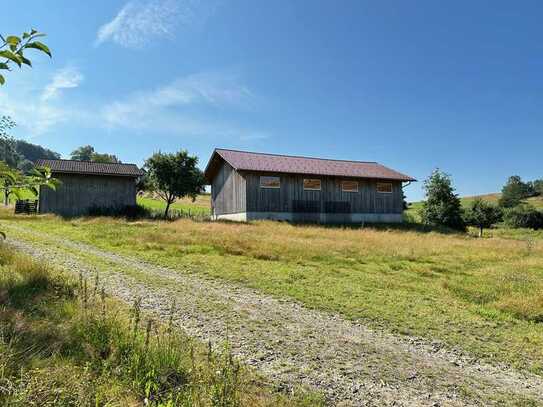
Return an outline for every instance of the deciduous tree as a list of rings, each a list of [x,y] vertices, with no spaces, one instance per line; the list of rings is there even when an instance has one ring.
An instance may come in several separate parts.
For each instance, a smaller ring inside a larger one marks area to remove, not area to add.
[[[451,177],[438,169],[436,169],[424,183],[424,187],[426,194],[426,199],[423,203],[421,210],[421,216],[423,223],[436,226],[443,226],[459,230],[465,230],[465,224],[461,213],[463,213],[459,197],[454,193],[454,189]]]
[[[205,183],[202,171],[197,167],[198,159],[196,156],[190,156],[186,150],[182,150],[176,153],[170,154],[158,152],[145,161],[145,165],[148,187],[162,198],[166,202],[166,206],[164,216],[167,217],[171,204],[178,199],[185,197],[190,197],[194,200],[199,193],[203,192]]]
[[[469,225],[474,226],[479,228],[479,236],[483,237],[483,229],[491,227],[502,219],[502,212],[499,207],[480,198],[478,198],[471,202],[465,215],[466,223]]]
[[[502,189],[502,194],[499,201],[499,206],[506,208],[510,208],[519,205],[520,203],[531,195],[530,191],[530,187],[527,183],[523,182],[520,176],[517,175],[509,177],[507,182]]]
[[[81,146],[74,150],[71,154],[71,159],[81,161],[89,161],[101,163],[119,163],[121,162],[116,155],[104,153],[97,153],[94,148],[94,147],[90,145]]]

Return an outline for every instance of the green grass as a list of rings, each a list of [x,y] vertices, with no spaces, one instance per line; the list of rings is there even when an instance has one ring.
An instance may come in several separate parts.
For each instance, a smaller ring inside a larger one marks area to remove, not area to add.
[[[318,396],[302,393],[296,398],[278,394],[259,382],[252,372],[239,365],[230,355],[227,345],[218,354],[179,333],[169,325],[162,325],[142,315],[137,301],[131,309],[103,295],[98,280],[74,282],[70,277],[14,253],[5,246],[0,246],[0,371],[0,406],[52,405],[62,406],[140,406],[146,401],[152,406],[194,405],[203,406],[232,406],[319,405],[322,401]]]
[[[170,206],[170,210],[173,212],[178,211],[187,214],[202,216],[210,215],[210,195],[205,194],[203,195],[199,195],[194,202],[189,198],[179,200]],[[165,201],[148,196],[137,197],[137,203],[153,211],[163,212],[166,206]]]
[[[461,203],[463,208],[467,208],[474,200],[480,198],[484,200],[492,203],[497,204],[499,199],[501,195],[500,193],[490,193],[481,195],[465,197],[460,197]],[[417,202],[413,202],[409,204],[409,208],[405,211],[404,215],[407,220],[414,222],[420,222],[420,217],[419,213],[423,203],[421,200]],[[543,211],[543,196],[533,197],[526,199],[526,202],[538,209]],[[496,235],[503,236],[507,236],[503,230]],[[511,236],[519,236],[515,232],[508,235]],[[520,233],[525,234],[525,231]],[[536,236],[540,235],[536,233]]]
[[[236,282],[276,296],[292,298],[314,308],[341,314],[347,318],[363,320],[366,324],[392,332],[440,340],[489,361],[503,362],[543,375],[543,241],[519,234],[515,239],[497,237],[480,239],[460,234],[423,233],[395,228],[348,229],[312,226],[297,226],[274,222],[258,222],[250,224],[237,224],[217,222],[196,222],[186,219],[173,222],[127,222],[121,219],[85,218],[68,221],[49,216],[15,218],[11,215],[4,215],[3,223],[9,234],[18,234],[8,226],[14,222],[29,229],[88,243],[104,249],[132,256],[177,270]]]
[[[17,200],[18,199],[38,200],[38,197],[31,192],[26,190],[22,190],[20,194],[20,197],[18,198],[13,194],[10,194],[9,202],[14,205]],[[0,190],[0,204],[3,205],[4,203],[4,191]]]

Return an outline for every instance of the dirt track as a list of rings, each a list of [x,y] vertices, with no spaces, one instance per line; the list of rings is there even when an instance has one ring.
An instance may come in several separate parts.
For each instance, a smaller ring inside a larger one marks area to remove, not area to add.
[[[524,374],[508,368],[479,363],[465,355],[446,349],[438,343],[375,331],[336,315],[308,309],[293,301],[274,298],[250,289],[217,280],[211,280],[157,266],[102,250],[88,245],[40,233],[40,242],[32,241],[35,231],[26,231],[22,226],[8,225],[18,238],[9,238],[8,243],[38,259],[44,259],[72,272],[82,272],[90,276],[97,271],[108,292],[130,303],[141,296],[143,309],[167,320],[173,299],[176,303],[175,323],[190,335],[215,344],[223,343],[227,334],[234,353],[281,388],[292,388],[303,384],[322,391],[332,405],[397,405],[401,406],[468,405],[526,405],[543,405],[543,379],[537,376]]]

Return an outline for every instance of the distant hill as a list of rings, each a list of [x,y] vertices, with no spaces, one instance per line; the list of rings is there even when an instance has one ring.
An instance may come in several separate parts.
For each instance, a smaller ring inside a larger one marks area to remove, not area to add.
[[[53,151],[36,144],[33,144],[23,140],[16,140],[5,138],[0,140],[0,160],[6,162],[11,167],[20,169],[25,172],[29,171],[33,167],[33,163],[38,159],[57,159],[61,157],[59,153]]]
[[[463,197],[461,199],[463,207],[469,205],[469,203],[478,198],[485,200],[490,202],[497,203],[500,197],[501,197],[501,193],[490,193],[492,194],[487,194],[475,196]],[[543,196],[539,196],[535,197],[527,198],[526,202],[540,209],[543,209]]]
[[[30,143],[23,140],[15,140],[15,150],[25,159],[33,162],[39,159],[60,159],[61,155],[58,153],[46,148],[39,145]]]

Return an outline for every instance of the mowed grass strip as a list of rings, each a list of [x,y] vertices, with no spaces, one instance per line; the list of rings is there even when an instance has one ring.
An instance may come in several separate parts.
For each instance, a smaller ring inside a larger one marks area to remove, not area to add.
[[[68,221],[49,216],[28,218],[5,216],[6,222],[80,241],[178,270],[236,282],[277,296],[293,298],[311,307],[341,314],[347,318],[360,319],[371,326],[389,331],[439,340],[487,360],[506,363],[543,375],[543,244],[540,240],[480,239],[458,234],[423,233],[396,229],[348,229],[311,226],[295,226],[283,223],[263,222],[244,224],[197,222],[185,219],[174,222],[127,222],[121,219],[91,218]]]

